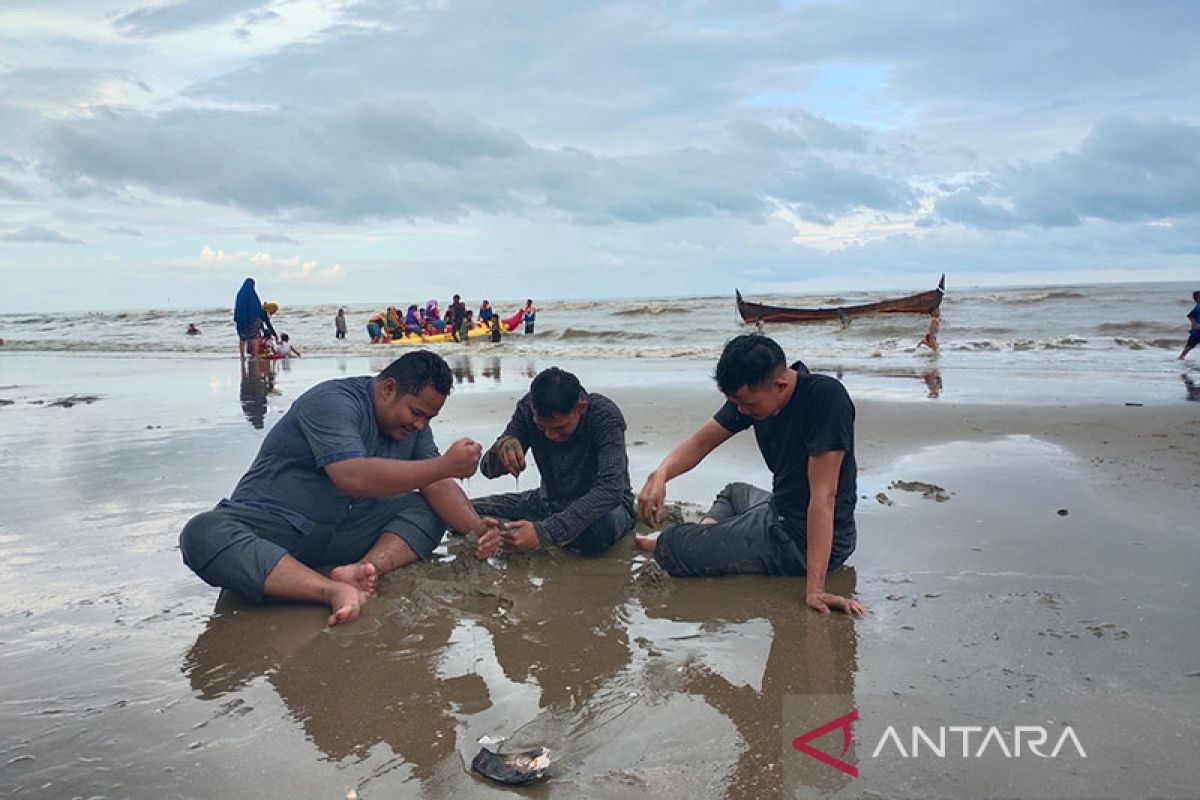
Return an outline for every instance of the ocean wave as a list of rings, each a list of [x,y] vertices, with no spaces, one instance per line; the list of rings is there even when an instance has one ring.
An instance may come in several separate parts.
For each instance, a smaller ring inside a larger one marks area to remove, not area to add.
[[[611,312],[612,316],[624,317],[629,316],[657,316],[665,314],[684,314],[697,310],[693,307],[671,306],[652,304],[647,305],[625,308]]]
[[[1001,346],[989,340],[973,341],[958,342],[950,345],[949,349],[956,351],[979,352],[999,352],[1003,350]]]
[[[1180,328],[1176,325],[1168,325],[1161,323],[1138,321],[1100,323],[1096,329],[1103,334],[1125,334],[1146,336],[1150,334],[1167,335],[1174,333]]]
[[[645,339],[647,335],[621,330],[600,330],[568,327],[564,329],[554,337],[557,341],[587,340],[615,341]]]
[[[1078,291],[1062,289],[1033,292],[1027,292],[1014,294],[1002,293],[987,295],[982,298],[986,301],[1019,305],[1057,300],[1082,299],[1088,296]]]
[[[1180,343],[1178,339],[1159,338],[1147,340],[1130,337],[1113,337],[1113,343],[1131,350],[1161,349],[1168,350],[1174,350]]]

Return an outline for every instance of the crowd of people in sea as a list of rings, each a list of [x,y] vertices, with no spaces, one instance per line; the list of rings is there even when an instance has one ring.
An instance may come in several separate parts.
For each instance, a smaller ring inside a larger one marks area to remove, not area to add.
[[[537,309],[532,299],[527,299],[523,307],[503,318],[488,300],[483,300],[477,313],[466,305],[460,294],[455,294],[443,315],[436,299],[430,299],[423,307],[412,303],[402,315],[395,304],[371,315],[366,324],[366,331],[373,345],[409,340],[413,343],[468,342],[471,337],[489,336],[492,342],[499,342],[503,334],[514,332],[523,325],[524,333],[531,336],[535,330]],[[239,341],[239,352],[242,359],[260,357],[277,359],[300,357],[300,353],[286,333],[277,333],[271,318],[278,310],[277,303],[263,302],[258,296],[254,279],[247,276],[237,294],[234,307],[234,319]],[[339,308],[334,319],[334,334],[336,339],[345,339],[349,330],[345,309]],[[185,333],[190,336],[198,336],[202,331],[193,323],[189,323]]]
[[[402,316],[397,306],[389,306],[384,311],[373,314],[367,322],[367,331],[372,343],[386,343],[397,340],[410,339],[427,341],[435,337],[446,337],[439,341],[468,342],[471,336],[489,335],[492,341],[500,341],[502,334],[514,331],[523,324],[525,334],[533,334],[536,320],[536,308],[532,299],[527,299],[525,306],[510,316],[502,317],[488,300],[483,300],[477,313],[464,302],[459,294],[454,294],[443,315],[435,298],[429,300],[424,305],[410,304]],[[335,322],[336,336],[344,339],[346,328],[344,309],[339,309]]]

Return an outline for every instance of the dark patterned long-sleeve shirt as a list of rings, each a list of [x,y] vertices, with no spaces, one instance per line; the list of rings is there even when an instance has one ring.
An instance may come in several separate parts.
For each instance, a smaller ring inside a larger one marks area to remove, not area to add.
[[[572,438],[564,442],[551,442],[535,425],[532,401],[528,394],[520,400],[506,429],[484,456],[480,468],[485,477],[495,478],[505,474],[499,455],[499,444],[506,437],[515,437],[525,450],[532,449],[542,480],[539,492],[555,513],[534,523],[539,537],[544,542],[562,546],[569,543],[596,521],[622,504],[633,514],[634,504],[629,475],[625,438],[626,423],[616,403],[602,395],[592,393],[587,395],[587,407]]]

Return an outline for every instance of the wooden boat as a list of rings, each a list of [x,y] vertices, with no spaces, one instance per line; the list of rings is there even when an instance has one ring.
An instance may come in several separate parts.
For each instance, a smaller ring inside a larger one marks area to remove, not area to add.
[[[900,298],[864,304],[838,307],[804,308],[793,308],[769,305],[745,301],[739,291],[735,290],[738,311],[744,322],[751,323],[761,320],[765,322],[807,322],[839,319],[843,315],[850,318],[886,313],[928,314],[940,307],[944,294],[945,275],[943,274],[936,289]]]

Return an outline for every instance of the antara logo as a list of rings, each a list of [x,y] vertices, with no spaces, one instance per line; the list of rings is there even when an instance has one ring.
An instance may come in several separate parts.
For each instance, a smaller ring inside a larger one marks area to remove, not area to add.
[[[848,713],[795,738],[792,742],[793,748],[828,765],[837,769],[854,778],[858,777],[858,768],[810,746],[808,742],[821,737],[839,728],[843,730],[843,746],[840,756],[844,756],[848,750],[852,739],[852,724],[859,719],[858,709],[854,709]]]
[[[919,726],[911,726],[907,739],[901,736],[896,726],[888,725],[870,756],[876,759],[890,749],[906,759],[930,756],[941,759],[960,755],[965,759],[980,759],[990,750],[1007,758],[1019,758],[1027,754],[1043,758],[1058,758],[1063,751],[1073,749],[1078,756],[1086,759],[1087,755],[1078,737],[1070,725],[1064,726],[1050,749],[1051,731],[1043,726],[1015,726],[1011,734],[1005,734],[998,726],[953,725],[936,727],[934,735]],[[859,776],[858,768],[842,760],[848,751],[852,740],[852,725],[859,720],[858,708],[794,738],[791,745],[794,749],[854,778]],[[839,729],[843,733],[841,753],[836,757],[815,748],[809,743]],[[951,747],[957,738],[962,747]],[[973,746],[972,734],[979,735]]]

